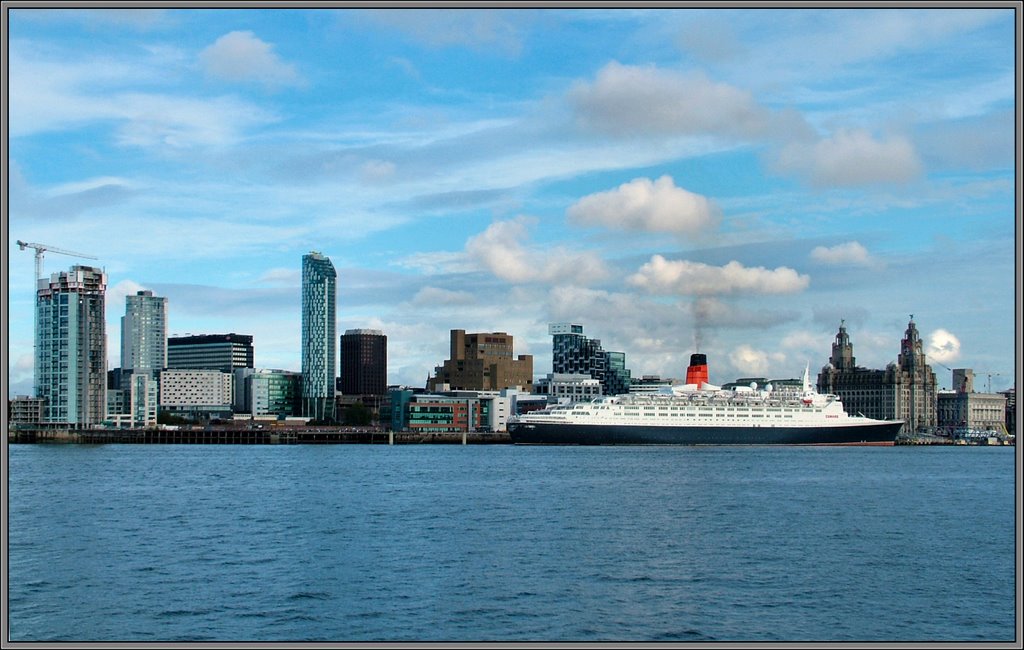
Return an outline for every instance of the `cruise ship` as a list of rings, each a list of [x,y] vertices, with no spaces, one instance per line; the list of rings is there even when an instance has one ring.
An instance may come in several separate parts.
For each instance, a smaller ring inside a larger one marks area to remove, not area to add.
[[[708,383],[706,355],[692,354],[685,385],[664,388],[660,393],[600,397],[590,402],[559,405],[511,418],[507,426],[512,442],[519,444],[605,445],[616,444],[735,445],[893,445],[903,423],[898,420],[879,420],[847,414],[838,395],[819,394],[809,383],[809,369],[805,367],[802,389],[774,390],[771,383],[760,389],[756,384],[726,390]]]

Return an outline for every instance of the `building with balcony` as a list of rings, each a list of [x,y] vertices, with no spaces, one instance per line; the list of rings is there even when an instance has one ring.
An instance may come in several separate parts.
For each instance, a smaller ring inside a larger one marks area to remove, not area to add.
[[[67,272],[54,273],[47,279],[38,279],[36,305],[35,396],[45,400],[41,422],[48,425],[73,428],[84,428],[103,423],[107,414],[107,360],[105,318],[106,275],[101,269],[88,266],[75,265]]]

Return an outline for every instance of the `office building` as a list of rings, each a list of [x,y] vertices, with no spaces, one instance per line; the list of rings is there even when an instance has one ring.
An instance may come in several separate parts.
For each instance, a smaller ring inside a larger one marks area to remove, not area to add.
[[[214,370],[229,373],[238,368],[254,368],[254,359],[253,336],[229,333],[225,334],[191,335],[169,338],[167,342],[167,369]]]
[[[233,408],[235,412],[246,413],[256,416],[298,416],[301,412],[301,373],[276,369],[237,369],[234,373]]]
[[[626,367],[625,353],[619,352],[604,351],[600,339],[591,339],[585,336],[582,325],[570,323],[551,323],[549,327],[549,334],[553,336],[552,359],[552,372],[558,374],[587,374],[601,383],[603,395],[616,395],[630,392],[631,380],[631,372]]]
[[[351,396],[370,395],[383,396],[387,390],[387,338],[380,330],[370,329],[349,329],[340,338],[340,390],[342,394]]]
[[[464,329],[451,330],[450,349],[450,358],[435,369],[435,376],[428,379],[427,389],[438,391],[446,390],[493,391],[509,388],[531,389],[533,384],[533,355],[513,355],[513,345],[514,337],[504,332],[480,333],[467,334]]]
[[[195,419],[232,418],[232,374],[214,370],[168,369],[161,372],[159,380],[159,402],[160,410],[171,414]]]
[[[533,390],[534,394],[549,396],[551,402],[588,402],[602,395],[602,387],[599,381],[588,374],[551,373],[537,380]]]
[[[53,273],[49,279],[38,280],[36,312],[37,317],[35,367],[35,396],[45,400],[42,423],[80,429],[102,423],[106,416],[106,372],[105,292],[107,275],[100,269],[76,264],[67,272]]]
[[[312,252],[302,257],[302,329],[301,333],[302,415],[314,420],[335,420],[336,365],[336,272],[329,258],[317,252]]]
[[[921,339],[912,318],[905,332],[898,358],[883,370],[867,369],[856,366],[851,342],[843,322],[832,346],[832,354],[829,362],[818,375],[818,391],[839,395],[847,412],[854,415],[858,414],[877,419],[899,419],[905,422],[902,432],[906,434],[934,428],[936,424],[936,385],[935,374],[927,364]]]

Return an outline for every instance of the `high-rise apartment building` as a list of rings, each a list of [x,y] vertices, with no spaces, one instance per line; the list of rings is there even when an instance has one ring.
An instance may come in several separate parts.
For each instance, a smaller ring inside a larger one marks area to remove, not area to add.
[[[553,373],[562,374],[587,374],[601,383],[603,395],[616,395],[630,392],[631,372],[625,366],[625,354],[621,352],[612,352],[604,350],[599,339],[590,339],[584,335],[583,325],[568,323],[553,323],[548,326],[553,339],[552,355]]]
[[[191,335],[167,338],[167,369],[215,370],[230,373],[239,368],[254,368],[254,361],[253,335],[228,334]]]
[[[43,423],[79,428],[102,423],[106,415],[106,357],[105,304],[106,274],[100,269],[76,264],[67,272],[53,273],[50,278],[38,280],[35,370],[35,395],[46,400],[42,419]]]
[[[302,416],[318,420],[333,420],[335,415],[336,369],[336,272],[329,258],[315,251],[303,256],[302,261],[302,326],[301,330]]]
[[[380,330],[368,329],[349,329],[340,338],[340,391],[346,395],[384,395],[387,391],[387,338]]]
[[[160,371],[167,367],[167,337],[166,298],[155,296],[149,290],[126,296],[126,311],[121,320],[121,368],[122,378],[118,383],[123,392],[121,401],[114,400],[108,410],[112,419],[130,426],[150,426],[156,424],[159,396],[158,380]]]
[[[533,388],[533,355],[513,356],[513,336],[503,332],[467,334],[464,329],[451,330],[450,357],[443,365],[435,368],[435,377],[428,379],[427,390],[461,390],[492,391],[518,387],[528,391]]]
[[[157,373],[167,367],[167,298],[154,296],[152,291],[145,290],[126,297],[126,311],[121,320],[121,367],[124,371]]]

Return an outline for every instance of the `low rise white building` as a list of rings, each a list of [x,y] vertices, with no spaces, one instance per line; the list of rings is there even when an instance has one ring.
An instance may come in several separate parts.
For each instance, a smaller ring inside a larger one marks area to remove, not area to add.
[[[536,381],[533,392],[536,394],[548,396],[549,401],[566,402],[588,402],[603,394],[602,386],[599,380],[593,378],[588,374],[556,373],[550,373]]]
[[[230,413],[232,402],[232,374],[214,370],[199,370],[171,369],[160,371],[159,404],[162,411],[186,413]]]

